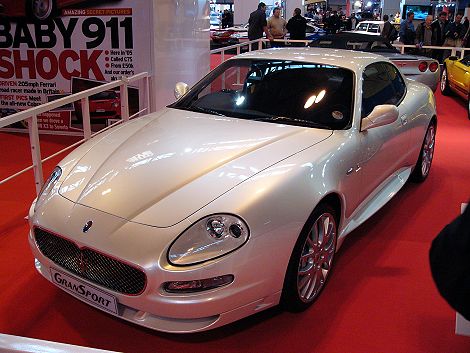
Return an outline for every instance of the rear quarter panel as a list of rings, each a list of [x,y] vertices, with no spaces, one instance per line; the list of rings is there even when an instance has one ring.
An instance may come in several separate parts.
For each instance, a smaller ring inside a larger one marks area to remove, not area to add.
[[[413,165],[417,162],[427,128],[433,116],[437,116],[434,94],[429,87],[423,84],[407,79],[407,93],[405,98],[402,103],[410,106],[415,113],[412,116],[408,117],[408,124],[411,135],[410,156],[409,164]]]

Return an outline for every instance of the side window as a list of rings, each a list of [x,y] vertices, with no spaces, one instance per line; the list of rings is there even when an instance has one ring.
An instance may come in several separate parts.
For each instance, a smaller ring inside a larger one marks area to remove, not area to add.
[[[396,68],[392,65],[388,63],[383,63],[384,66],[387,71],[393,86],[395,92],[394,99],[394,103],[390,103],[393,104],[397,105],[400,103],[404,96],[406,92],[406,85],[404,81],[397,68]]]
[[[362,117],[365,117],[371,113],[375,106],[383,104],[396,104],[397,101],[395,91],[387,69],[384,63],[380,62],[372,64],[365,68],[362,78]]]
[[[380,33],[380,29],[379,24],[370,24],[368,30],[368,32],[376,33]]]
[[[361,23],[357,26],[356,30],[365,31],[367,31],[368,24],[366,23]]]

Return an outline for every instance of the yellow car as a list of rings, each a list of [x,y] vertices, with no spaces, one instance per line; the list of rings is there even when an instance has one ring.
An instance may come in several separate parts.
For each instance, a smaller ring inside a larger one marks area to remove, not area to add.
[[[470,55],[466,55],[463,59],[458,60],[458,58],[454,56],[447,58],[444,62],[444,66],[441,79],[440,88],[443,95],[448,95],[453,91],[467,100],[467,105],[468,117],[470,120]]]

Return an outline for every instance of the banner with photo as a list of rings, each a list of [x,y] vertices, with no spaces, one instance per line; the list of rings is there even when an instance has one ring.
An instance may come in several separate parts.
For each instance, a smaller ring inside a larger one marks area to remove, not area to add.
[[[94,5],[95,2],[73,0],[34,1],[3,0],[0,5],[0,118],[101,84],[146,71],[151,71],[151,52],[152,2],[146,1],[118,0],[109,0],[99,1],[100,5]],[[80,103],[74,103],[38,116],[39,129],[45,131],[78,132],[82,130],[82,117]],[[120,90],[108,90],[90,97],[90,113],[94,131],[114,119],[120,119]],[[129,106],[130,114],[139,111],[139,87],[129,87]],[[15,124],[15,128],[24,128],[23,124]]]

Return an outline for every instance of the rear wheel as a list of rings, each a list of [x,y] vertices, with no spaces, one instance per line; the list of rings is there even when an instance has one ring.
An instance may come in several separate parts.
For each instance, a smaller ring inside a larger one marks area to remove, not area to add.
[[[303,229],[297,241],[290,259],[287,271],[281,300],[283,305],[287,310],[296,312],[305,310],[317,299],[321,291],[324,287],[331,271],[336,250],[337,230],[337,221],[335,209],[326,204],[320,204],[315,209]]]
[[[451,91],[449,85],[447,71],[446,67],[444,66],[441,77],[440,86],[441,93],[444,95],[450,95],[451,93]]]
[[[435,145],[436,124],[433,120],[429,125],[424,139],[418,160],[413,171],[411,175],[411,180],[415,182],[422,182],[426,179],[429,174],[433,158]]]

